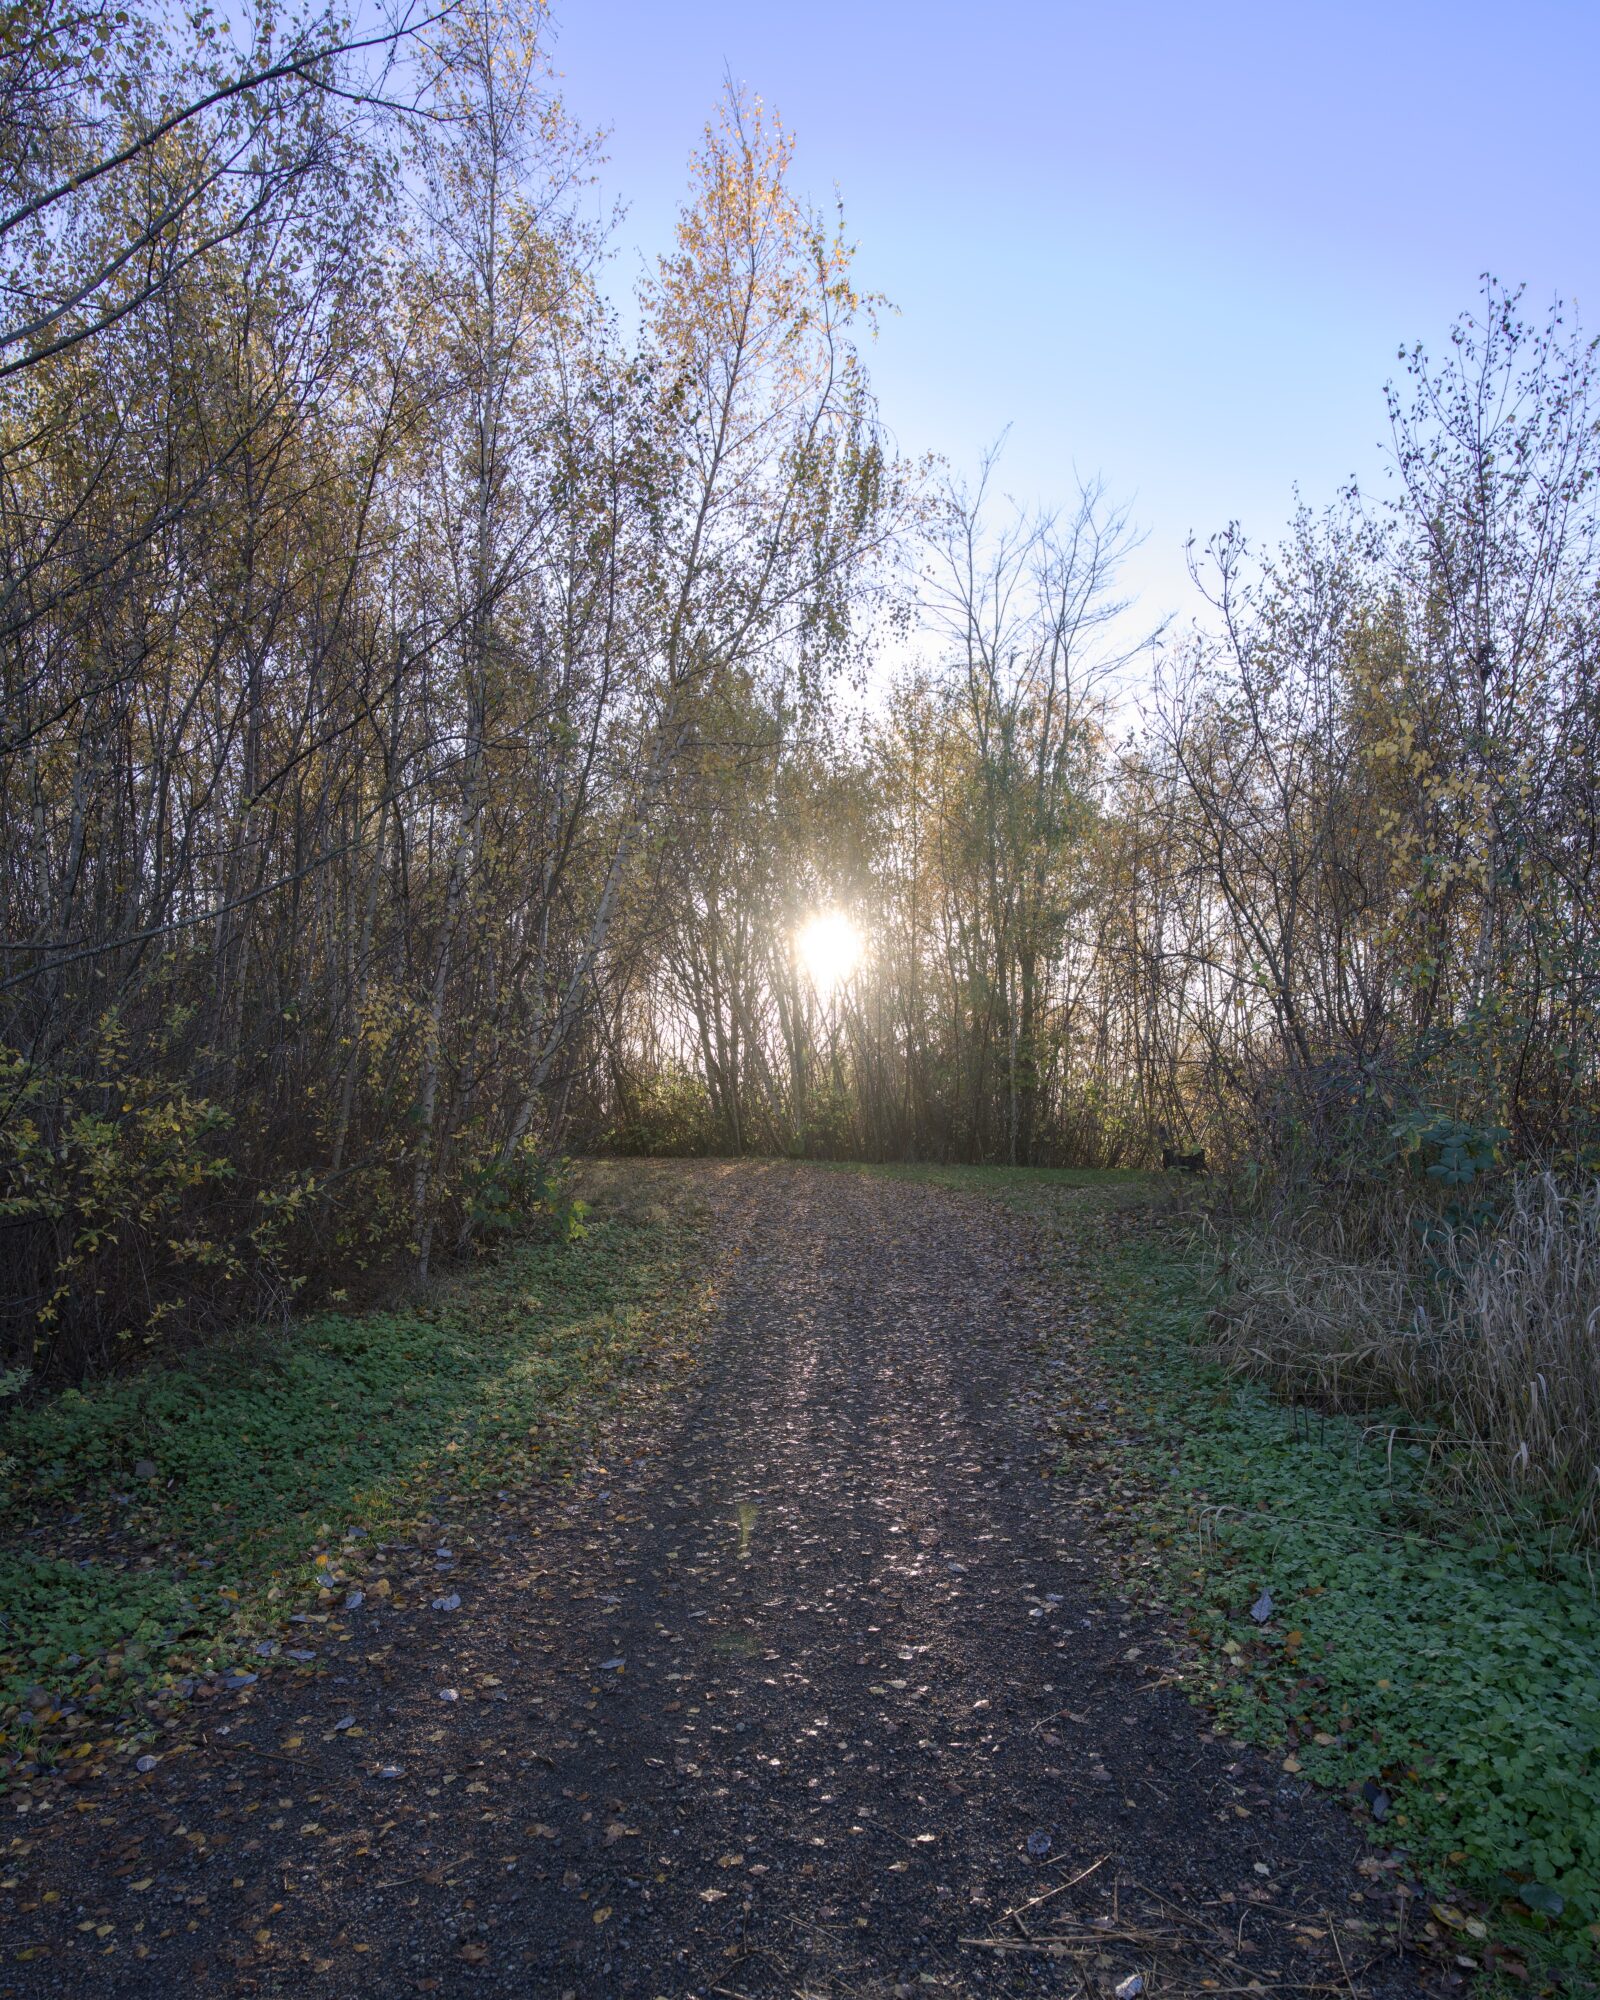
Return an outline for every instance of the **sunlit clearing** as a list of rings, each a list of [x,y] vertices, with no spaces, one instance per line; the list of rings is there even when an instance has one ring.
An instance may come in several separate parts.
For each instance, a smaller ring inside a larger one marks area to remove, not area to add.
[[[815,913],[797,931],[795,941],[797,959],[819,993],[827,996],[846,983],[860,964],[864,950],[864,940],[859,929],[842,911],[831,909]]]

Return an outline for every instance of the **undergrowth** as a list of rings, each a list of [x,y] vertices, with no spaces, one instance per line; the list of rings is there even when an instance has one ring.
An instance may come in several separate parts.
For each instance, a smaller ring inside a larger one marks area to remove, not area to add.
[[[1182,1616],[1196,1647],[1189,1687],[1235,1735],[1278,1752],[1288,1773],[1341,1793],[1378,1842],[1401,1851],[1440,1900],[1418,1917],[1450,1954],[1508,1972],[1583,1977],[1600,1944],[1600,1604],[1584,1557],[1536,1551],[1462,1515],[1459,1484],[1423,1429],[1397,1412],[1343,1416],[1291,1404],[1218,1364],[1207,1332],[1208,1274],[1192,1238],[1143,1179],[962,1169],[923,1176],[998,1198],[1036,1223],[1073,1306],[1074,1369],[1061,1372],[1063,1428],[1075,1437],[1062,1469],[1082,1483],[1087,1467],[1128,1568]]]
[[[457,1499],[568,1464],[613,1389],[657,1349],[681,1339],[699,1224],[678,1192],[647,1172],[600,1171],[581,1241],[519,1241],[413,1303],[355,1314],[325,1313],[282,1330],[248,1329],[184,1362],[52,1397],[0,1421],[0,1732],[0,1758],[26,1757],[53,1722],[124,1716],[134,1701],[193,1675],[217,1672],[350,1565],[351,1544],[405,1529],[447,1493]]]
[[[1370,1404],[1397,1404],[1431,1426],[1464,1501],[1506,1533],[1560,1547],[1600,1546],[1600,1185],[1526,1172],[1502,1178],[1491,1202],[1480,1187],[1446,1203],[1374,1197],[1329,1211],[1316,1201],[1267,1205],[1233,1229],[1228,1240],[1232,1281],[1218,1328],[1232,1364],[1288,1393],[1312,1391],[1320,1400],[1354,1412]]]
[[[1510,1941],[1537,1958],[1578,1967],[1591,1963],[1600,1935],[1600,1612],[1588,1565],[1574,1554],[1540,1559],[1519,1543],[1468,1532],[1458,1520],[1456,1490],[1436,1491],[1440,1465],[1413,1423],[1392,1426],[1285,1406],[1260,1384],[1242,1383],[1206,1358],[1203,1276],[1173,1234],[1139,1233],[1105,1256],[1100,1268],[1113,1307],[1103,1344],[1144,1427],[1162,1446],[1166,1488],[1144,1510],[1145,1531],[1172,1535],[1163,1579],[1201,1648],[1206,1694],[1230,1728],[1251,1742],[1289,1748],[1288,1767],[1349,1795],[1379,1838],[1399,1846],[1441,1887],[1454,1883],[1483,1906],[1459,1925],[1463,1942]],[[1266,1590],[1271,1612],[1256,1620]]]

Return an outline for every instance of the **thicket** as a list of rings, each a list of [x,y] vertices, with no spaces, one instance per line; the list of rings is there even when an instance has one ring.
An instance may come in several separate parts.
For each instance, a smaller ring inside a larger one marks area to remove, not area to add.
[[[0,1370],[74,1379],[239,1318],[373,1286],[560,1201],[551,1174],[568,1098],[590,1067],[619,924],[664,867],[679,775],[720,704],[736,697],[807,704],[851,651],[854,619],[899,500],[852,339],[863,313],[840,228],[793,192],[790,139],[756,101],[730,91],[693,158],[677,239],[640,290],[637,336],[625,342],[599,285],[605,247],[589,188],[596,143],[567,119],[545,63],[548,25],[536,0],[459,0],[363,41],[329,13],[260,10],[233,34],[211,12],[11,0],[0,11]]]
[[[683,812],[661,896],[625,965],[600,1100],[631,1107],[611,1132],[650,1151],[705,1144],[839,1157],[1121,1166],[1200,1146],[1228,1181],[1217,1340],[1234,1365],[1329,1406],[1406,1412],[1515,1539],[1591,1540],[1600,1522],[1600,1295],[1594,1290],[1600,980],[1600,431],[1593,343],[1489,281],[1438,359],[1414,347],[1389,395],[1388,484],[1297,518],[1282,548],[1259,554],[1233,526],[1193,556],[1210,615],[1189,634],[1158,639],[1132,679],[1115,579],[1127,527],[1097,490],[1059,518],[996,510],[992,466],[976,489],[926,495],[920,520],[922,655],[832,738],[774,711],[728,717],[721,760]],[[869,950],[857,977],[821,992],[792,942],[805,910],[830,901],[854,913]]]
[[[1132,660],[1116,580],[1126,522],[1092,489],[1065,516],[1025,517],[995,505],[993,466],[976,489],[925,493],[919,521],[921,652],[874,701],[808,729],[780,709],[730,710],[681,811],[662,888],[626,965],[605,1088],[620,1104],[642,1075],[698,1074],[726,1146],[1031,1163],[1140,1164],[1167,1143],[1334,1188],[1421,1180],[1452,1200],[1450,1144],[1581,1172],[1593,1163],[1600,958],[1597,497],[1600,443],[1593,346],[1492,283],[1452,331],[1444,360],[1408,350],[1403,386],[1390,389],[1389,487],[1298,518],[1282,548],[1259,554],[1234,526],[1193,557],[1212,615]],[[819,994],[793,950],[799,919],[820,901],[838,901],[863,927],[869,959],[847,986]]]

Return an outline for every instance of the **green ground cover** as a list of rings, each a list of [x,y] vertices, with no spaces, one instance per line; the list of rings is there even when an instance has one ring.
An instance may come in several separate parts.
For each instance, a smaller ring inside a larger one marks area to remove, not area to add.
[[[655,1353],[678,1342],[703,1290],[699,1219],[678,1190],[647,1167],[591,1170],[589,1216],[580,1241],[521,1241],[390,1310],[322,1314],[281,1329],[251,1328],[187,1359],[13,1410],[0,1427],[0,1762],[31,1756],[65,1707],[78,1726],[124,1714],[133,1698],[255,1657],[250,1645],[330,1583],[356,1576],[364,1542],[401,1532],[440,1503],[561,1469],[581,1447],[614,1390]]]
[[[1207,1357],[1208,1276],[1192,1234],[1151,1176],[1030,1174],[1018,1170],[934,1169],[924,1177],[999,1199],[1035,1222],[1076,1312],[1068,1337],[1084,1366],[1063,1371],[1062,1418],[1074,1442],[1062,1469],[1081,1481],[1086,1457],[1133,1570],[1182,1615],[1197,1647],[1192,1687],[1235,1735],[1280,1752],[1288,1772],[1344,1793],[1380,1842],[1403,1852],[1438,1895],[1429,1920],[1467,1957],[1490,1962],[1507,1949],[1532,1968],[1583,1975],[1600,1953],[1600,1604],[1588,1566],[1575,1557],[1546,1560],[1463,1519],[1433,1440],[1382,1422],[1289,1408],[1261,1386],[1227,1374]]]

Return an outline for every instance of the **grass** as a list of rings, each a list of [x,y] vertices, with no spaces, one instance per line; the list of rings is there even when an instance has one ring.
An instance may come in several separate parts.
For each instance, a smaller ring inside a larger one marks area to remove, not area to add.
[[[1600,1941],[1600,1610],[1588,1564],[1576,1555],[1536,1558],[1523,1543],[1465,1524],[1447,1465],[1412,1419],[1329,1415],[1290,1404],[1219,1365],[1206,1330],[1207,1270],[1190,1234],[1150,1192],[1151,1177],[1063,1177],[966,1169],[926,1177],[988,1194],[1033,1219],[1052,1246],[1075,1316],[1059,1425],[1075,1438],[1062,1472],[1092,1485],[1124,1558],[1124,1583],[1149,1586],[1182,1618],[1196,1646],[1190,1688],[1237,1736],[1278,1751],[1288,1772],[1343,1794],[1382,1844],[1402,1850],[1437,1900],[1418,1916],[1449,1954],[1563,1978],[1593,1964]],[[1259,1624],[1250,1612],[1268,1589],[1272,1614]]]
[[[1343,1793],[1384,1845],[1401,1847],[1439,1899],[1428,1923],[1465,1956],[1579,1972],[1600,1945],[1600,1614],[1586,1564],[1466,1528],[1440,1459],[1417,1427],[1298,1409],[1220,1366],[1204,1329],[1207,1271],[1153,1175],[941,1167],[852,1169],[920,1179],[1003,1202],[1039,1227],[1073,1316],[1056,1338],[1065,1473],[1092,1486],[1131,1586],[1153,1586],[1184,1620],[1196,1646],[1191,1688],[1238,1735],[1279,1751],[1289,1772]],[[703,1252],[696,1219],[674,1196],[670,1171],[620,1164],[593,1173],[589,1233],[578,1245],[523,1242],[414,1303],[358,1315],[326,1314],[280,1333],[256,1329],[188,1361],[13,1413],[0,1428],[0,1451],[9,1455],[0,1560],[0,1755],[26,1768],[42,1746],[19,1700],[35,1687],[80,1710],[67,1725],[128,1716],[175,1680],[249,1657],[250,1642],[358,1571],[361,1539],[399,1532],[442,1504],[570,1464],[608,1398],[653,1354],[678,1346],[698,1297]],[[1260,1625],[1249,1614],[1265,1587],[1274,1607]]]
[[[1339,1215],[1314,1204],[1254,1218],[1233,1241],[1234,1276],[1224,1334],[1236,1363],[1292,1391],[1311,1389],[1320,1399],[1351,1409],[1373,1401],[1397,1404],[1433,1425],[1466,1502],[1510,1532],[1550,1547],[1600,1544],[1600,1182],[1566,1186],[1548,1173],[1515,1176],[1468,1224],[1452,1226],[1415,1201],[1370,1199]]]
[[[0,1426],[0,1463],[6,1482],[0,1519],[0,1758],[27,1760],[51,1722],[117,1718],[184,1677],[221,1671],[288,1615],[355,1572],[362,1540],[402,1532],[441,1503],[563,1468],[581,1447],[607,1401],[646,1360],[682,1341],[685,1317],[696,1307],[699,1223],[677,1190],[647,1168],[591,1169],[587,1231],[579,1242],[520,1241],[412,1302],[357,1314],[326,1313],[280,1330],[251,1329],[185,1360],[16,1410]]]

